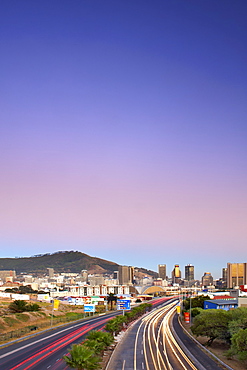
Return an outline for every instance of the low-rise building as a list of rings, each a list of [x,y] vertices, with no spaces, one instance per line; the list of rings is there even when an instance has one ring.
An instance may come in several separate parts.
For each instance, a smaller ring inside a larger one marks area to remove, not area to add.
[[[227,311],[230,310],[234,309],[238,307],[238,300],[236,299],[227,300],[225,299],[215,299],[213,300],[205,300],[204,303],[204,309],[222,309]]]

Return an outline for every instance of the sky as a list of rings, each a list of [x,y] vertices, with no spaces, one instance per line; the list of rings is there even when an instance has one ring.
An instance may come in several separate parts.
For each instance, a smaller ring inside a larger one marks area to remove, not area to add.
[[[196,278],[200,279],[204,272],[211,272],[214,278],[219,278],[227,262],[247,262],[247,43],[247,0],[188,0],[140,0],[36,0],[2,0],[0,6],[0,212],[0,257],[21,257],[66,250],[74,250],[122,264],[143,267],[157,271],[157,264],[166,264],[169,276],[175,264],[179,264],[184,277],[184,266],[189,263],[194,264]]]

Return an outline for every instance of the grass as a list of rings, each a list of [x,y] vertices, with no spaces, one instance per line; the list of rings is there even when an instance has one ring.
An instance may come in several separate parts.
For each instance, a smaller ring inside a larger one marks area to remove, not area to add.
[[[18,324],[18,320],[14,319],[16,318],[8,317],[3,317],[3,319],[6,323],[7,325],[11,326],[16,325]]]
[[[30,319],[29,315],[22,313],[17,313],[15,316],[17,320],[24,322],[30,321],[28,320]]]

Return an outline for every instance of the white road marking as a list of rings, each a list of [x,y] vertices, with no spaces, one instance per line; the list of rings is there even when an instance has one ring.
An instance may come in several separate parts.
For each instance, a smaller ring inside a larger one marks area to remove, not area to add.
[[[0,356],[0,359],[8,356],[14,353],[26,348],[43,341],[47,339],[55,336],[61,333],[74,328],[80,326],[82,323],[75,325],[71,327],[64,329],[56,333],[52,334],[51,335],[41,339],[35,341],[30,343],[30,344],[25,345],[14,350],[4,354]],[[87,325],[87,323],[84,323],[83,325]]]

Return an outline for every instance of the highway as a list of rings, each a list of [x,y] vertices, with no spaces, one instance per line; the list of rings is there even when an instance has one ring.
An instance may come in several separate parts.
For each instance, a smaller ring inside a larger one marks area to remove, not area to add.
[[[178,302],[178,298],[168,299],[163,297],[152,302],[154,309],[143,317],[135,322],[127,331],[121,341],[117,346],[107,366],[107,370],[218,370],[223,370],[219,366],[195,345],[184,333],[177,321],[176,306]],[[36,370],[63,370],[68,368],[62,358],[68,351],[72,344],[82,342],[85,338],[90,330],[101,330],[110,319],[120,313],[115,311],[102,316],[94,317],[38,334],[37,335],[12,344],[0,349],[0,370],[25,370],[29,369]],[[173,333],[170,326],[173,326],[180,339],[190,350],[189,354],[181,348],[177,341],[177,337]]]
[[[178,300],[174,302],[169,302],[164,303],[163,307],[159,307],[148,314],[140,320],[137,321],[127,332],[115,350],[107,366],[107,370],[199,370],[222,370],[222,367],[220,367],[195,345],[193,349],[194,352],[193,357],[181,348],[171,329],[171,323],[177,323],[176,307]],[[186,337],[187,343],[189,349],[192,341]],[[178,324],[176,329],[182,332],[181,328]]]
[[[82,342],[85,338],[90,330],[99,330],[104,327],[108,320],[123,312],[115,311],[101,316],[84,320],[58,328],[38,334],[27,339],[21,340],[0,349],[0,370],[22,370],[27,369],[48,370],[62,370],[68,368],[62,358],[63,356],[68,354],[68,350],[72,344]],[[152,302],[154,307],[165,299],[157,299]]]
[[[44,332],[33,337],[8,346],[0,349],[0,370],[22,370],[27,369],[48,370],[61,370],[66,368],[66,365],[62,358],[68,351],[72,344],[79,343],[84,340],[87,334],[91,330],[99,330],[103,328],[107,322],[107,321],[120,312],[115,312],[106,315],[88,319],[61,327],[44,333]]]

